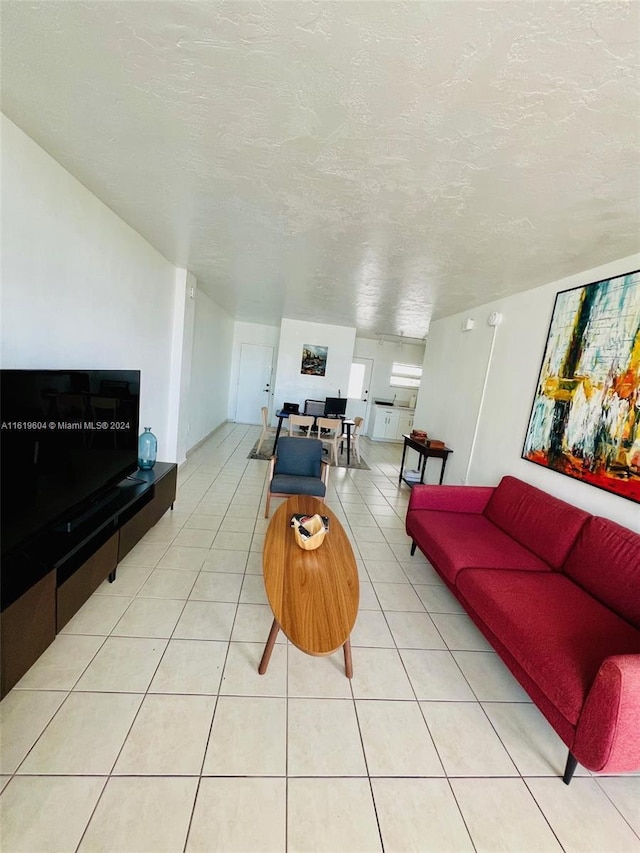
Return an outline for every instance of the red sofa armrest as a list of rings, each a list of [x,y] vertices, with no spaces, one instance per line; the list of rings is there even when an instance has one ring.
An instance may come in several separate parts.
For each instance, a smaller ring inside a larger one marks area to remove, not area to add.
[[[627,772],[640,770],[640,654],[614,655],[605,659],[598,672],[586,700],[577,725],[572,752],[580,764],[593,771]]]
[[[494,491],[495,487],[474,486],[456,486],[416,485],[412,487],[408,509],[409,512],[413,510],[430,510],[481,514],[485,508]]]

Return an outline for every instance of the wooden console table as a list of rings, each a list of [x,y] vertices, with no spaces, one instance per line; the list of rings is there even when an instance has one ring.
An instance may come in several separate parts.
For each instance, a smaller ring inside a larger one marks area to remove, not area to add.
[[[421,455],[420,474],[420,479],[419,484],[423,484],[427,460],[429,458],[438,458],[442,460],[442,464],[439,484],[442,486],[448,455],[453,452],[450,448],[444,447],[433,447],[429,446],[428,442],[418,441],[405,434],[403,436],[404,442],[402,458],[399,477],[399,484],[406,483],[411,487],[417,483],[409,481],[403,477],[403,472],[406,454],[408,448],[416,450]]]

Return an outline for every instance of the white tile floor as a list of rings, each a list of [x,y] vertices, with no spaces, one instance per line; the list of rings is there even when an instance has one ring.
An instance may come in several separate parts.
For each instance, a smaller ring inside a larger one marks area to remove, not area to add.
[[[280,636],[265,677],[256,672],[272,619],[261,577],[261,549],[267,522],[263,517],[266,463],[247,460],[259,428],[227,424],[191,456],[180,472],[176,505],[120,565],[115,584],[103,584],[1,705],[2,747],[0,770],[1,851],[105,851],[140,853],[163,851],[326,851],[332,853],[359,851],[640,851],[640,776],[595,777],[580,768],[570,787],[561,784],[565,748],[419,553],[411,558],[403,523],[409,488],[396,488],[401,446],[361,441],[370,471],[331,469],[329,504],[351,536],[361,580],[361,610],[352,636],[354,671],[352,683],[345,679],[341,652],[326,658],[307,657]]]

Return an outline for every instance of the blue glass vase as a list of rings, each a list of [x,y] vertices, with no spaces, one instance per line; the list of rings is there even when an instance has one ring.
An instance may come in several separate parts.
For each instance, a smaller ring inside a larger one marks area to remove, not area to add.
[[[138,449],[138,465],[141,470],[148,470],[153,468],[155,464],[157,455],[157,438],[151,431],[151,427],[145,427],[143,433],[139,436]]]

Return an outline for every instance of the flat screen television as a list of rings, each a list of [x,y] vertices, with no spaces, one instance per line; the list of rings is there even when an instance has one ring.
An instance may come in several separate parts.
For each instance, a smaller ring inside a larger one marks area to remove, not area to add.
[[[0,432],[1,544],[3,558],[51,526],[70,527],[75,516],[85,511],[118,483],[136,470],[139,424],[140,370],[1,370],[0,375]]]
[[[347,398],[339,398],[327,397],[325,401],[325,416],[332,417],[344,416],[346,413]]]

